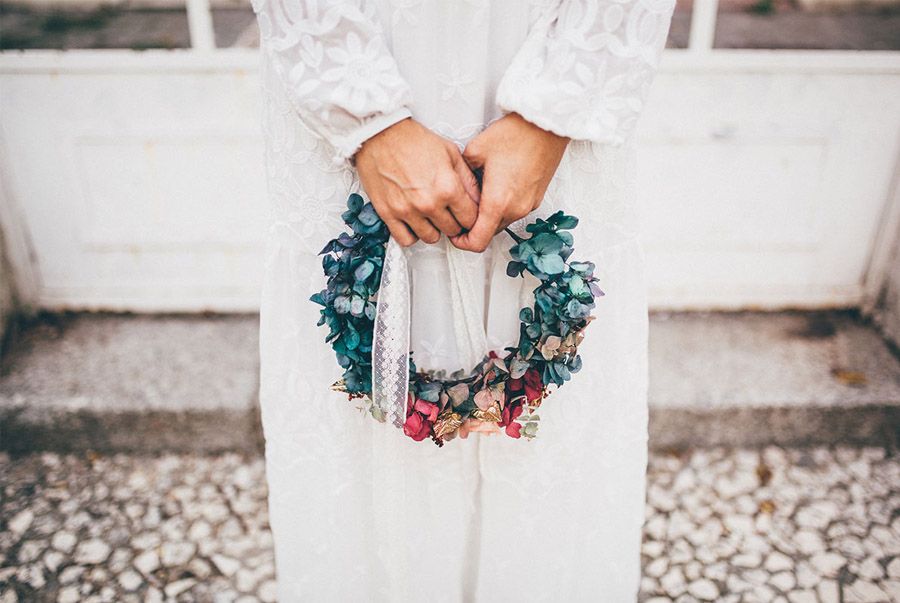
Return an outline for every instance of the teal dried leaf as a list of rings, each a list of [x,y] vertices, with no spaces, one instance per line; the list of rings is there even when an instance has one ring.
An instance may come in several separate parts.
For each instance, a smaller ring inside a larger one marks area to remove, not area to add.
[[[438,402],[441,391],[441,384],[438,382],[429,382],[422,385],[419,389],[417,394],[420,399],[435,403]]]
[[[379,223],[380,219],[377,213],[371,203],[367,203],[360,212],[358,218],[361,223],[366,226],[373,226]]]
[[[588,276],[592,275],[595,268],[595,265],[591,262],[573,262],[569,265],[572,270],[580,275],[584,276]]]
[[[574,275],[569,279],[568,285],[568,289],[571,294],[576,296],[580,296],[584,295],[589,292],[589,290],[586,284],[580,276]]]
[[[581,356],[576,354],[574,358],[570,360],[568,365],[570,372],[575,373],[579,371],[582,367],[582,360]]]
[[[358,281],[365,281],[368,277],[372,275],[375,270],[375,266],[371,261],[366,261],[359,265],[354,272],[354,278]]]
[[[358,317],[363,315],[365,308],[366,301],[362,297],[354,296],[351,301],[350,308],[350,313],[354,316]]]
[[[365,202],[362,196],[357,193],[351,193],[348,198],[347,204],[350,212],[356,213],[360,211],[363,206]]]
[[[564,242],[557,234],[551,233],[542,233],[537,235],[528,241],[528,245],[537,253],[542,255],[555,254],[559,253],[562,249]]]
[[[510,377],[516,379],[521,378],[530,367],[530,363],[522,359],[517,356],[513,358],[510,364]]]
[[[507,264],[506,273],[509,277],[514,278],[519,277],[523,273],[526,268],[526,266],[523,262],[512,261]]]
[[[578,225],[579,221],[576,217],[564,214],[560,210],[548,219],[557,229],[566,230],[573,229]]]
[[[351,305],[351,301],[349,297],[341,295],[335,298],[333,306],[335,310],[338,314],[345,314],[350,312]]]
[[[563,259],[555,253],[547,255],[535,254],[529,258],[529,264],[533,266],[537,271],[546,275],[552,275],[561,274],[565,269],[565,265]]]

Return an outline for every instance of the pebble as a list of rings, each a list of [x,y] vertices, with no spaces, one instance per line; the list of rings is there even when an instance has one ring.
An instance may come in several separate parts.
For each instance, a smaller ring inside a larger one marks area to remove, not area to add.
[[[817,584],[816,589],[819,599],[819,603],[840,603],[840,588],[837,582],[833,580],[823,580]]]
[[[705,601],[711,601],[716,599],[719,595],[719,590],[715,583],[707,579],[702,579],[691,582],[688,588],[688,592],[693,596]]]
[[[222,555],[214,555],[211,560],[217,569],[224,575],[228,577],[234,576],[240,568],[241,564],[238,560]]]
[[[887,575],[892,578],[896,578],[900,579],[900,555],[891,560],[887,567]]]
[[[796,577],[792,573],[785,571],[779,572],[771,576],[768,583],[783,592],[787,592],[794,588],[796,584]]]
[[[787,594],[787,596],[790,603],[819,603],[815,593],[810,591],[794,591]]]
[[[57,597],[57,603],[79,603],[81,596],[78,587],[68,586],[61,589],[60,590]]]
[[[196,545],[191,542],[176,542],[174,543],[167,543],[163,544],[160,550],[160,560],[163,566],[168,567],[177,567],[186,565],[193,556],[196,550]]]
[[[74,559],[76,563],[83,564],[98,564],[104,562],[109,556],[112,548],[106,543],[98,539],[92,539],[80,543],[77,547],[74,553]]]
[[[731,559],[731,563],[735,566],[745,568],[754,568],[759,566],[762,562],[762,558],[760,554],[756,552],[749,552],[736,555]]]
[[[267,580],[261,584],[257,592],[257,594],[263,603],[276,603],[277,599],[277,583],[273,580]]]
[[[174,598],[192,588],[196,583],[196,581],[192,579],[181,579],[166,585],[164,591],[167,597]]]
[[[793,560],[786,555],[778,551],[774,551],[767,556],[764,566],[766,570],[773,573],[781,571],[793,569],[794,565]]]
[[[85,568],[78,566],[69,566],[63,570],[59,577],[59,582],[62,584],[70,584],[78,580],[85,572]]]
[[[805,530],[798,531],[795,536],[795,544],[801,552],[807,555],[811,555],[824,550],[824,543],[821,536],[816,532],[804,529]]]
[[[821,575],[831,577],[836,576],[838,570],[847,563],[847,559],[843,556],[833,552],[824,552],[813,556],[810,560],[812,564]]]
[[[664,557],[655,559],[646,566],[643,572],[645,575],[658,578],[665,574],[668,567],[668,560]]]
[[[51,540],[51,546],[59,551],[66,553],[71,553],[77,543],[77,537],[69,531],[61,531],[54,534]]]
[[[146,551],[138,555],[133,562],[134,566],[139,572],[145,576],[149,576],[153,572],[160,567],[160,560],[157,552],[152,550],[150,551]]]
[[[15,515],[9,520],[7,525],[10,532],[16,536],[20,536],[24,534],[31,525],[34,519],[34,513],[29,509],[25,509]]]
[[[686,587],[685,578],[682,571],[679,567],[675,567],[668,572],[660,579],[660,584],[666,594],[667,594],[671,597],[676,597],[685,591]]]
[[[119,583],[125,591],[135,591],[142,585],[144,581],[141,575],[132,570],[126,570],[118,576],[118,581]]]
[[[66,558],[64,554],[58,551],[49,550],[51,551],[46,552],[43,558],[44,564],[50,572],[55,574],[59,568],[66,560]]]
[[[844,603],[881,603],[888,600],[888,595],[874,583],[859,578],[852,584],[844,588]]]
[[[856,572],[859,576],[868,580],[875,581],[881,580],[884,576],[884,572],[879,562],[874,557],[868,557],[860,564]]]

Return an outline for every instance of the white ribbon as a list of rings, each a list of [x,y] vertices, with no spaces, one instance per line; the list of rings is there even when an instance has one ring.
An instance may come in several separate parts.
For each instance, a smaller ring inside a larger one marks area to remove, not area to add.
[[[372,392],[374,405],[383,411],[387,421],[399,428],[405,423],[409,381],[410,295],[409,271],[406,255],[402,247],[391,237],[387,244],[377,302],[372,349]]]

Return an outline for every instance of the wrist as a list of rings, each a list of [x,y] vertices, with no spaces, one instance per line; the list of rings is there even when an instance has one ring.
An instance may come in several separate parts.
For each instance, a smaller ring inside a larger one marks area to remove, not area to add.
[[[357,160],[364,148],[371,145],[373,141],[382,139],[389,130],[397,129],[402,124],[412,121],[411,115],[408,109],[402,108],[394,112],[377,116],[364,123],[358,130],[355,137],[358,142],[354,146],[354,151],[348,157],[349,162],[355,167]]]

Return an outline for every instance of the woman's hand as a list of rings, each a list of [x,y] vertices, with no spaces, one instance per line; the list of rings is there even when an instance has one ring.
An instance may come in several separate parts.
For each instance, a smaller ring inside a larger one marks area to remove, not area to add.
[[[428,243],[437,243],[441,232],[453,238],[476,223],[479,193],[477,181],[454,143],[439,136],[412,119],[407,118],[389,127],[365,141],[354,157],[362,185],[377,212],[399,244],[406,247],[420,239]]]
[[[516,113],[510,113],[496,121],[469,142],[462,155],[471,169],[483,169],[480,203],[476,222],[467,233],[451,238],[451,242],[460,249],[478,252],[484,251],[498,232],[513,222],[525,216],[539,206],[570,140],[540,128]]]

